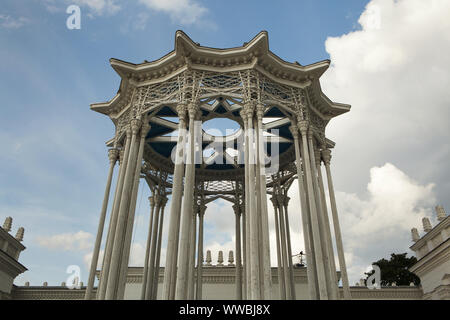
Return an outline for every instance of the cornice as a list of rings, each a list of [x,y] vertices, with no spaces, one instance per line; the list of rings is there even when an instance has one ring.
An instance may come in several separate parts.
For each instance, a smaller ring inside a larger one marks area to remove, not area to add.
[[[416,242],[409,248],[414,251],[420,250],[419,249],[424,246],[427,245],[427,241],[431,240],[437,236],[441,233],[443,229],[445,229],[450,226],[450,216],[447,216],[444,220],[440,221],[433,229],[425,234]],[[443,239],[444,242],[447,239]]]

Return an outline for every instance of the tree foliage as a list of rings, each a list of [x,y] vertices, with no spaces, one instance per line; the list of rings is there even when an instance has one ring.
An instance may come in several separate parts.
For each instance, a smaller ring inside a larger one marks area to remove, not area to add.
[[[413,273],[409,271],[409,268],[414,265],[417,261],[416,257],[412,256],[407,258],[407,253],[398,254],[392,253],[390,260],[382,259],[372,263],[380,267],[381,275],[381,286],[389,286],[395,282],[397,286],[408,286],[412,281],[416,286],[420,284],[420,278]],[[367,281],[367,278],[375,272],[373,270],[364,274],[368,275],[365,280]]]

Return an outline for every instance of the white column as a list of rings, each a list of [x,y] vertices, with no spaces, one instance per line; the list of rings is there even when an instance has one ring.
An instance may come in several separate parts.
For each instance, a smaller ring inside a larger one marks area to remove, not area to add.
[[[348,277],[346,267],[343,244],[340,227],[335,197],[333,184],[330,167],[331,156],[331,152],[328,148],[322,151],[322,156],[324,161],[327,174],[328,187],[329,191],[330,199],[333,221],[334,229],[336,240],[336,244],[341,275],[343,287],[344,299],[348,300],[351,299]]]
[[[245,107],[240,111],[240,115],[243,121],[244,127],[244,134],[245,138],[244,145],[244,166],[245,174],[244,187],[245,191],[244,193],[245,217],[244,222],[245,220],[244,229],[246,234],[244,238],[245,248],[245,261],[244,265],[245,273],[245,299],[251,299],[251,294],[250,290],[251,286],[250,281],[251,277],[250,256],[250,217],[250,207],[249,186],[250,182],[249,177],[249,172],[250,168],[249,161],[249,134],[247,118],[247,111]]]
[[[113,173],[115,164],[119,153],[117,149],[113,148],[108,151],[109,163],[110,163],[107,180],[101,212],[93,254],[91,262],[88,283],[86,290],[85,297],[86,300],[90,300],[92,296],[92,291],[95,278],[95,274],[97,267],[100,248],[104,227],[105,222],[108,203],[110,192]]]
[[[312,257],[312,253],[310,239],[311,235],[310,234],[310,219],[304,185],[304,177],[301,164],[302,159],[301,158],[299,140],[299,133],[297,125],[294,121],[290,128],[291,133],[294,138],[294,145],[295,149],[296,161],[297,175],[301,208],[301,213],[303,232],[304,240],[305,252],[308,258]],[[309,297],[312,300],[317,298],[317,292],[315,284],[316,282],[316,275],[315,264],[311,262],[311,266],[308,262],[307,270],[308,286]]]
[[[196,229],[197,221],[196,217],[199,210],[199,206],[195,203],[192,217],[191,230],[190,232],[191,236],[189,250],[190,250],[189,255],[188,278],[188,291],[187,300],[195,300],[195,294],[194,296],[195,290],[195,266],[196,244]]]
[[[195,118],[199,107],[193,103],[188,106],[189,116],[189,137],[188,150],[186,162],[186,175],[184,188],[183,207],[181,228],[180,235],[180,240],[179,261],[176,282],[176,294],[175,298],[178,300],[186,300],[187,298],[188,272],[190,239],[190,232],[192,221],[194,188],[193,188],[195,181],[195,136],[196,132],[195,123]]]
[[[119,284],[118,288],[117,299],[124,299],[124,295],[126,283],[126,279],[128,272],[128,268],[131,246],[134,223],[135,212],[138,193],[141,174],[142,161],[144,150],[145,138],[150,128],[146,118],[141,128],[140,139],[138,143],[138,153],[135,162],[134,174],[132,184],[132,188],[127,221],[125,237],[124,238],[123,251],[121,259],[121,270],[119,276]]]
[[[323,215],[323,211],[319,187],[318,182],[318,174],[316,168],[315,154],[315,150],[313,140],[313,133],[311,128],[308,133],[308,140],[309,150],[311,165],[311,170],[313,181],[314,198],[316,202],[317,213],[317,217],[319,225],[320,242],[321,246],[323,260],[324,266],[326,283],[328,298],[332,300],[336,299],[332,286],[333,286],[332,273],[330,265],[329,252],[325,224]]]
[[[151,237],[151,241],[148,265],[147,274],[147,278],[145,284],[146,288],[145,289],[145,293],[144,300],[150,300],[152,295],[153,285],[154,281],[153,280],[155,264],[156,257],[157,243],[157,239],[159,227],[159,222],[160,210],[162,198],[159,194],[154,194],[155,207],[155,211],[153,220],[152,225]]]
[[[111,300],[116,298],[117,294],[120,271],[121,264],[120,264],[123,251],[123,243],[126,230],[128,207],[129,209],[129,203],[132,190],[132,185],[136,161],[137,151],[136,140],[138,131],[141,125],[141,121],[138,119],[131,119],[131,125],[132,135],[129,155],[126,170],[123,190],[119,210],[116,232],[114,240],[113,250],[111,259],[111,263],[106,292],[106,299]]]
[[[242,300],[242,276],[241,253],[241,238],[240,217],[241,219],[240,205],[236,203],[233,207],[235,215],[235,241],[236,263],[236,273],[235,277],[236,281],[236,300]]]
[[[288,212],[288,205],[290,198],[286,195],[284,198],[284,204],[283,202],[284,207],[285,219],[286,228],[286,232],[287,250],[288,262],[289,278],[291,290],[291,299],[294,300],[296,299],[295,285],[294,276],[294,270],[292,260],[292,250],[291,245],[290,228]]]
[[[310,155],[308,149],[307,133],[308,129],[308,122],[305,120],[301,120],[298,124],[301,134],[305,169],[306,173],[306,178],[308,193],[308,199],[311,216],[311,221],[314,246],[314,252],[318,283],[320,299],[328,299],[325,271],[321,243],[318,218],[315,198],[315,194],[313,186],[313,177],[311,169]]]
[[[182,194],[182,187],[184,172],[184,161],[183,161],[185,145],[186,117],[186,107],[184,104],[180,104],[177,109],[179,119],[178,132],[178,137],[175,162],[174,167],[172,193],[167,247],[165,268],[163,292],[162,300],[173,300],[175,297],[175,283],[177,271],[177,257],[178,253],[179,231],[181,210]]]
[[[243,285],[242,296],[243,300],[247,300],[247,249],[247,245],[246,224],[245,203],[240,205],[241,210],[242,220],[242,259],[243,271],[242,276],[243,280]]]
[[[150,254],[151,243],[153,226],[154,215],[155,205],[155,195],[151,195],[153,196],[148,197],[148,199],[150,203],[150,211],[149,226],[146,245],[145,254],[143,273],[143,278],[141,292],[141,300],[144,300],[146,296],[147,285]]]
[[[160,258],[161,252],[162,234],[164,218],[164,210],[168,199],[165,195],[161,200],[160,207],[160,216],[159,227],[157,243],[157,250],[156,257],[154,274],[153,278],[152,295],[151,299],[154,300],[158,299],[157,298],[158,288],[160,269]]]
[[[202,300],[202,287],[203,283],[202,279],[203,259],[203,227],[204,215],[206,210],[206,206],[202,203],[200,206],[200,209],[198,213],[199,217],[199,224],[198,229],[199,227],[198,238],[198,243],[197,266],[197,279],[196,296],[196,300]]]
[[[257,107],[256,117],[257,116],[256,126],[257,142],[257,157],[259,169],[259,181],[260,191],[259,189],[261,205],[260,215],[262,230],[262,254],[264,286],[264,299],[269,300],[271,299],[272,291],[272,277],[270,259],[270,245],[269,234],[268,211],[267,204],[266,181],[265,160],[263,134],[263,125],[262,120],[264,112],[264,106],[260,103]]]
[[[250,296],[246,298],[254,300],[261,300],[260,286],[259,265],[259,256],[258,227],[258,218],[256,210],[255,171],[256,158],[254,152],[253,115],[253,105],[248,103],[245,107],[247,119],[248,145],[246,149],[249,155],[249,180],[248,189],[249,197],[248,195],[249,205],[249,226],[250,254],[249,253],[251,273],[250,277]]]
[[[102,268],[101,279],[99,288],[99,292],[97,295],[98,299],[104,300],[106,296],[106,291],[109,284],[110,274],[111,261],[115,237],[116,233],[118,216],[120,203],[122,196],[123,185],[127,166],[130,148],[131,140],[131,127],[129,126],[126,131],[126,135],[125,150],[121,155],[120,167],[118,180],[115,193],[115,197],[111,214],[111,220],[110,224],[108,237],[104,255],[104,259]]]
[[[331,275],[330,273],[331,284],[330,282],[331,290],[331,298],[335,300],[339,298],[338,284],[336,268],[334,256],[334,252],[333,245],[331,237],[331,232],[326,201],[323,181],[321,169],[321,153],[319,150],[315,150],[315,158],[316,166],[318,174],[318,180],[320,196],[320,200],[322,205],[322,217],[324,222],[324,226],[328,255],[329,264]]]
[[[277,267],[278,275],[278,279],[280,296],[280,300],[286,300],[286,291],[284,274],[282,260],[281,244],[280,233],[279,221],[278,212],[278,203],[277,196],[273,195],[271,198],[274,208],[274,217],[275,223],[276,239],[277,255],[277,259],[278,269]]]
[[[283,267],[283,272],[285,285],[286,297],[287,300],[292,300],[292,294],[291,284],[289,276],[289,268],[287,248],[286,234],[285,225],[286,227],[284,216],[284,205],[283,207],[284,198],[283,200],[284,195],[278,194],[277,197],[277,201],[279,213],[280,239],[281,237],[281,248]]]

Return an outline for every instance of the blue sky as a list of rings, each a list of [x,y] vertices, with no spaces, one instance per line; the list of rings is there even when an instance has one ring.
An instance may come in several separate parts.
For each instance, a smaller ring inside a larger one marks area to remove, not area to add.
[[[354,0],[338,1],[201,1],[197,0],[163,1],[76,0],[72,1],[32,0],[23,1],[3,0],[0,9],[0,95],[1,99],[0,140],[3,151],[0,155],[0,217],[13,216],[13,232],[20,226],[25,227],[25,244],[27,248],[20,260],[30,270],[17,280],[18,285],[28,280],[37,286],[44,281],[57,285],[67,278],[66,267],[73,264],[82,266],[82,280],[87,280],[87,269],[84,260],[96,231],[108,166],[107,151],[104,142],[114,135],[113,124],[107,117],[89,110],[90,103],[107,101],[116,94],[121,79],[108,64],[111,57],[136,63],[156,59],[173,50],[175,30],[181,29],[201,45],[222,48],[240,46],[262,30],[268,30],[270,50],[287,61],[297,61],[304,65],[330,58],[330,52],[343,61],[339,50],[345,50],[345,35],[364,35],[365,27],[358,22],[369,1]],[[392,161],[420,186],[434,183],[448,191],[448,182],[438,183],[438,177],[448,176],[448,172],[434,171],[414,175],[418,167],[403,158],[390,155],[375,161],[368,159],[354,177],[346,178],[352,172],[348,165],[336,168],[336,189],[370,203],[370,169]],[[148,216],[148,189],[144,185],[140,190],[137,208],[138,227],[133,240],[143,243]],[[67,30],[65,9],[71,3],[80,4],[82,17],[81,30]],[[211,217],[205,226],[210,228],[206,234],[214,245],[230,241],[229,236],[214,223]],[[333,85],[329,85],[331,94],[324,90],[332,100],[354,104]],[[449,133],[444,130],[438,139],[433,141],[438,149],[445,145],[439,159],[448,154],[448,145],[444,142]],[[391,0],[372,0],[382,8],[400,14]],[[375,254],[389,254],[392,248],[385,248],[358,264],[363,265],[382,257]],[[340,137],[337,125],[343,125],[351,116],[353,110],[329,130]],[[433,193],[430,197],[444,201],[443,196]],[[335,69],[330,78],[344,74]],[[66,245],[51,243],[63,238]],[[348,197],[343,196],[341,202],[344,209]],[[330,37],[341,41],[327,42]],[[224,204],[218,202],[217,206],[225,208]],[[407,250],[402,242],[399,247]],[[212,239],[215,232],[218,239]]]

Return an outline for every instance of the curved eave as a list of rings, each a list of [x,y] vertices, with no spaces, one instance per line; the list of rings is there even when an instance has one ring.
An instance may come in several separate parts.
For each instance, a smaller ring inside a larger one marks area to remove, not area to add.
[[[250,63],[257,64],[264,69],[268,68],[272,73],[276,73],[281,81],[288,79],[294,82],[303,82],[312,79],[318,79],[329,67],[330,61],[326,60],[305,66],[295,63],[287,62],[282,59],[269,50],[268,35],[266,31],[262,31],[255,36],[252,40],[240,47],[228,48],[223,49],[201,46],[196,43],[183,32],[179,30],[175,36],[175,49],[158,60],[136,64],[113,58],[110,59],[111,67],[124,79],[132,79],[132,81],[140,81],[151,77],[154,81],[161,77],[166,78],[169,74],[174,73],[182,67],[191,67],[195,69],[202,67],[202,69],[209,68],[212,70],[221,69],[226,72],[228,68],[232,67],[235,69],[248,69]]]
[[[327,97],[322,91],[320,81],[316,79],[309,88],[310,92],[312,92],[317,103],[312,103],[314,108],[320,115],[323,119],[328,120],[345,113],[350,111],[352,105],[334,102]]]

